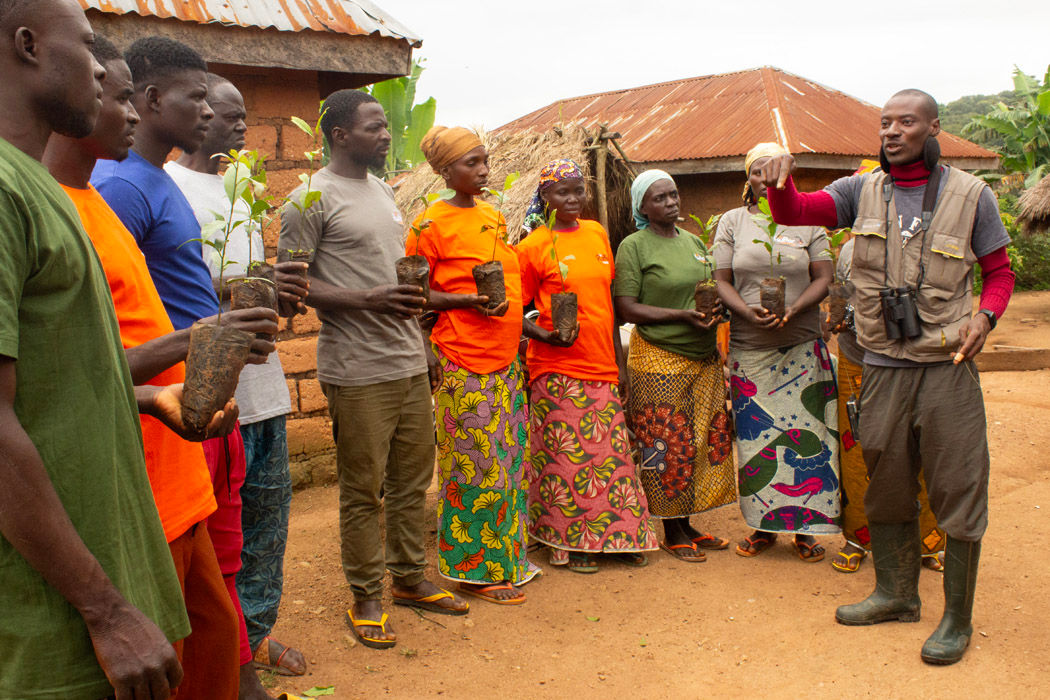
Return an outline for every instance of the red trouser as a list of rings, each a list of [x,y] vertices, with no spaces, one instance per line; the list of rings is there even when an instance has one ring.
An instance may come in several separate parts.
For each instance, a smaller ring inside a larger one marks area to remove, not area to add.
[[[184,671],[184,678],[172,696],[192,700],[196,698],[213,698],[217,700],[233,700],[238,697],[239,679],[238,655],[236,651],[237,618],[224,584],[208,530],[201,521],[194,525],[185,533],[168,544],[170,549],[192,629],[191,635],[175,643],[174,647]]]
[[[207,520],[207,527],[212,540],[220,569],[238,618],[240,630],[240,666],[251,662],[253,654],[249,643],[244,619],[236,589],[236,575],[241,567],[241,553],[243,544],[240,489],[244,482],[246,466],[243,442],[238,424],[232,433],[224,438],[213,438],[202,443],[207,463],[210,471],[218,508]]]

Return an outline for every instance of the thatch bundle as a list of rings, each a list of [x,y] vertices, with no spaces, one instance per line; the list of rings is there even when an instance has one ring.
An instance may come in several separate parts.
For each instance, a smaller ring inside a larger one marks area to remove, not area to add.
[[[1025,191],[1019,199],[1019,211],[1018,219],[1023,225],[1023,229],[1026,234],[1050,230],[1050,175],[1044,177],[1034,186]]]
[[[512,242],[516,242],[520,236],[526,211],[538,186],[539,172],[549,161],[560,158],[569,158],[577,162],[585,173],[588,191],[588,203],[582,214],[583,218],[599,220],[597,199],[599,191],[595,178],[598,149],[606,150],[605,181],[604,193],[607,205],[610,238],[614,249],[621,239],[635,230],[631,213],[630,185],[634,175],[615,151],[608,150],[605,140],[596,142],[596,133],[577,126],[556,128],[542,133],[524,132],[505,134],[482,134],[489,155],[489,188],[501,190],[507,174],[517,172],[521,175],[505,199],[503,210]],[[396,184],[396,202],[408,221],[413,221],[424,208],[418,197],[446,188],[443,179],[424,163]]]

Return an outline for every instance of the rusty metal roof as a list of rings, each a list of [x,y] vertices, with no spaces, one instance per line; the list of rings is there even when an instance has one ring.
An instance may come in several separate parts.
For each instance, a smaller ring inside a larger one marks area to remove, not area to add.
[[[561,100],[500,127],[497,131],[540,130],[571,122],[588,128],[606,122],[610,130],[622,134],[621,144],[630,159],[641,162],[663,162],[741,157],[758,142],[778,141],[793,153],[874,157],[880,150],[878,134],[881,110],[873,105],[771,66],[737,72],[698,77]],[[942,132],[939,138],[944,158],[996,159],[998,155],[957,136]]]
[[[402,24],[368,0],[77,0],[84,9],[94,9],[105,13],[122,14],[130,13],[161,18],[171,18],[203,24],[218,23],[228,26],[267,28],[293,32],[307,30],[355,35],[378,35],[406,41],[413,47],[419,47],[423,40]]]

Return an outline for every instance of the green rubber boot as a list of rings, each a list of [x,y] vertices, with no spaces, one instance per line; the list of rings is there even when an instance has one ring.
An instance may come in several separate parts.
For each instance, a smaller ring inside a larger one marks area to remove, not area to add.
[[[981,543],[961,541],[948,536],[945,557],[944,582],[945,604],[944,614],[938,627],[925,643],[921,653],[922,660],[929,664],[942,665],[954,664],[962,658],[972,635],[972,611]]]
[[[910,522],[894,524],[881,524],[869,523],[872,554],[876,577],[876,587],[873,593],[859,603],[841,606],[836,611],[836,622],[845,625],[871,625],[889,621],[916,622],[920,620],[921,602],[918,593],[918,582],[921,564],[921,547],[918,519]]]

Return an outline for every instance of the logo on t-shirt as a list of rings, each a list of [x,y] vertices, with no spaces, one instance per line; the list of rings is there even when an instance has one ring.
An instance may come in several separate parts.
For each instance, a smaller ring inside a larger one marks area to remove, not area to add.
[[[611,264],[609,258],[603,253],[596,253],[596,259],[603,264]]]
[[[774,240],[778,243],[796,248],[801,248],[805,247],[805,244],[801,237],[784,234],[777,234]]]
[[[901,231],[902,245],[920,232],[922,221],[920,217],[911,217],[910,225],[906,228],[904,224],[904,219],[903,215],[898,215],[898,221]]]

